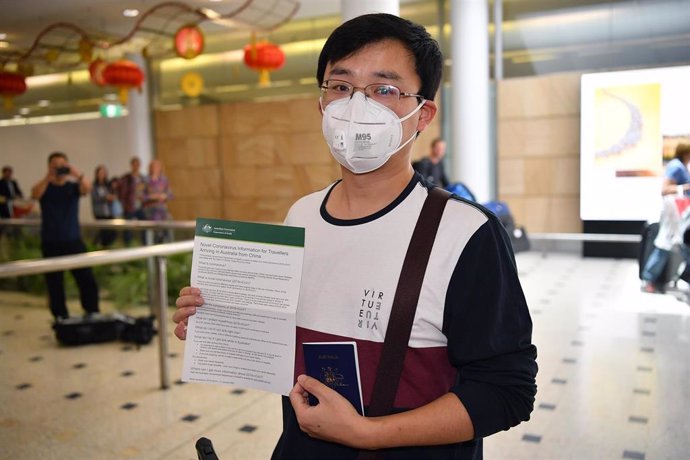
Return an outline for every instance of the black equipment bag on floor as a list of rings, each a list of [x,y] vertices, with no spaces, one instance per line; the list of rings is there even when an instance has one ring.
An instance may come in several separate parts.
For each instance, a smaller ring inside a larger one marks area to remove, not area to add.
[[[154,325],[155,316],[153,315],[136,318],[118,313],[106,314],[97,313],[84,316],[57,320],[53,325],[58,342],[64,345],[70,346],[108,342],[119,340],[140,345],[149,344],[156,333]]]
[[[157,332],[154,325],[155,316],[153,315],[136,318],[128,316],[126,316],[124,327],[120,336],[120,339],[125,342],[134,343],[138,345],[142,345],[150,343],[153,337]]]
[[[123,314],[101,314],[97,313],[87,315],[83,317],[72,317],[65,319],[59,319],[52,325],[55,332],[57,341],[62,344],[68,346],[108,342],[118,340],[125,325]]]

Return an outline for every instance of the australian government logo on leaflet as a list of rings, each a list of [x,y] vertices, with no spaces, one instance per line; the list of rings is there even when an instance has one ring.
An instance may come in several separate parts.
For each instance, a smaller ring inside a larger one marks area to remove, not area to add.
[[[207,236],[232,237],[235,233],[236,229],[232,227],[221,226],[215,225],[211,225],[208,223],[204,223],[200,229],[200,234]]]

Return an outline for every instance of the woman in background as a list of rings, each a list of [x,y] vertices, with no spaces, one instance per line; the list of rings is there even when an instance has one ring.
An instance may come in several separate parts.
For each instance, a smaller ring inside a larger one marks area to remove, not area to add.
[[[165,221],[171,219],[167,204],[168,200],[172,198],[172,194],[170,190],[168,179],[163,173],[163,166],[160,160],[152,160],[149,165],[149,174],[146,180],[144,195],[144,213],[147,220]],[[171,240],[169,232],[164,230],[156,230],[154,238],[154,242],[157,244],[167,240]]]
[[[92,208],[94,217],[99,220],[115,218],[113,211],[113,205],[117,199],[114,181],[108,181],[108,172],[104,165],[100,165],[95,168],[93,186],[91,192]],[[117,235],[114,230],[102,229],[95,235],[94,244],[98,246],[108,247],[113,243]]]

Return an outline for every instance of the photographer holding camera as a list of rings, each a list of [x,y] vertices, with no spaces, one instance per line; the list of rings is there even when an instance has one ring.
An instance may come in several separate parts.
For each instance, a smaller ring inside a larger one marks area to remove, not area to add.
[[[41,247],[44,258],[75,254],[86,252],[86,247],[81,236],[78,213],[80,197],[90,192],[92,183],[77,169],[68,163],[68,157],[63,152],[52,152],[48,158],[48,171],[45,177],[32,187],[32,197],[40,201],[42,218],[41,227]],[[80,292],[80,298],[83,309],[88,313],[95,313],[99,311],[98,288],[91,267],[71,270]],[[63,272],[52,272],[45,274],[51,312],[56,320],[69,318],[65,298]]]

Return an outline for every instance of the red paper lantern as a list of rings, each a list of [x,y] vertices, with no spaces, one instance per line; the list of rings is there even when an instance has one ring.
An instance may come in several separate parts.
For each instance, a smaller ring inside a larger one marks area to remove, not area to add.
[[[105,86],[106,82],[103,76],[103,72],[108,64],[107,62],[99,58],[92,62],[89,66],[89,70],[90,78],[91,82],[99,86]]]
[[[178,56],[187,59],[191,59],[202,53],[204,46],[204,37],[203,33],[199,27],[193,25],[189,25],[181,28],[176,32],[174,40],[175,50]]]
[[[118,60],[106,66],[102,73],[104,81],[109,85],[119,88],[120,99],[123,104],[127,104],[128,91],[133,88],[137,88],[141,93],[141,87],[144,80],[144,74],[134,62],[127,60]]]
[[[4,108],[8,110],[12,109],[13,105],[13,98],[26,92],[27,88],[25,77],[19,73],[0,71],[0,94],[4,99]]]
[[[251,69],[259,71],[260,75],[259,81],[260,85],[265,86],[270,83],[269,76],[269,71],[274,71],[282,67],[285,61],[285,55],[282,50],[278,45],[267,42],[261,42],[257,43],[250,43],[244,47],[244,62]]]

